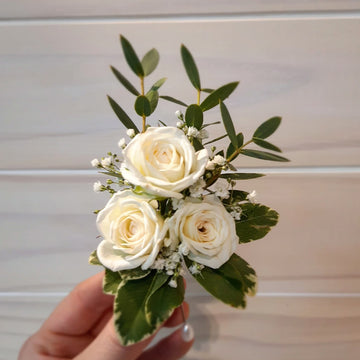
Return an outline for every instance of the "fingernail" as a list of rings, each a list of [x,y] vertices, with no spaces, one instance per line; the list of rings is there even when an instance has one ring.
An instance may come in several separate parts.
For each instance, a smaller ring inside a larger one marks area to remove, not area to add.
[[[193,340],[194,338],[194,332],[193,328],[190,324],[186,323],[185,323],[182,330],[182,337],[185,342],[189,342]]]

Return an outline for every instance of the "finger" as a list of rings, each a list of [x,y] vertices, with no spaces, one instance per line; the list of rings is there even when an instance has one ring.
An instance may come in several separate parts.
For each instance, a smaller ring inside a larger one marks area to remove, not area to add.
[[[181,359],[190,349],[193,344],[194,338],[189,341],[185,341],[182,336],[182,328],[176,331],[167,337],[163,339],[155,345],[144,352],[137,360],[154,360],[152,359],[161,360],[174,360]]]
[[[133,345],[126,346],[122,346],[119,341],[118,337],[115,332],[113,318],[111,318],[98,336],[82,353],[77,356],[74,360],[96,360],[100,359],[109,360],[136,360],[142,352],[149,344],[155,336],[155,334],[144,340]]]
[[[164,324],[165,327],[174,327],[179,325],[184,321],[182,312],[181,307],[177,307],[179,308],[176,308],[171,316]],[[189,307],[188,303],[184,302],[183,301],[182,307],[183,305],[183,310],[185,318],[186,319],[188,318],[189,314]]]
[[[103,293],[102,288],[102,280],[104,275],[104,271],[84,281],[75,287],[74,289],[58,306],[43,325],[42,329],[56,333],[71,335],[79,335],[88,332],[102,317],[105,312],[113,306],[113,297]]]

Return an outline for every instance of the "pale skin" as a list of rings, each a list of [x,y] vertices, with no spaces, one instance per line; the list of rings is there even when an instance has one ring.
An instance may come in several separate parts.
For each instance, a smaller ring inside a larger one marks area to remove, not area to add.
[[[139,343],[125,347],[121,345],[115,332],[112,315],[113,297],[102,293],[102,285],[103,273],[99,273],[76,286],[72,292],[61,302],[37,332],[26,341],[21,349],[18,360],[105,360],[173,360],[180,359],[190,350],[194,340],[187,342],[183,340],[181,334],[181,328],[151,347],[149,346],[155,335]],[[177,308],[173,314],[162,326],[167,327],[173,327],[181,324],[183,320],[180,308]],[[189,309],[187,304],[183,303],[184,315],[188,317]]]

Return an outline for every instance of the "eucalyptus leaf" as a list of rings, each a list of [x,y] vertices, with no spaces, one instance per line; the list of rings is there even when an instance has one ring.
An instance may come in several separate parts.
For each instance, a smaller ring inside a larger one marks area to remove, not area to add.
[[[117,292],[117,290],[122,279],[119,273],[120,272],[114,272],[106,268],[105,270],[105,274],[103,280],[103,289],[104,293],[112,295],[115,295]]]
[[[146,95],[147,99],[149,100],[151,112],[152,113],[154,112],[157,106],[159,98],[159,94],[158,91],[154,90],[150,90]]]
[[[195,62],[189,50],[182,44],[181,47],[181,55],[183,63],[184,66],[187,74],[192,84],[196,89],[200,91],[201,89],[200,78],[198,70]]]
[[[206,97],[200,105],[203,111],[206,111],[218,105],[220,101],[224,101],[235,89],[238,86],[239,82],[233,82],[225,85],[215,90]]]
[[[264,139],[268,137],[274,133],[280,124],[281,122],[281,117],[276,116],[276,117],[271,118],[263,123],[258,127],[254,133],[253,137],[257,138]]]
[[[130,92],[136,96],[140,95],[139,91],[118,71],[115,67],[111,66],[110,67],[112,71],[116,77],[125,88]]]
[[[187,109],[185,115],[185,121],[187,126],[190,127],[194,127],[200,130],[202,126],[203,122],[203,113],[199,105],[195,104],[191,104]]]
[[[210,93],[214,91],[214,89],[208,88],[202,88],[201,91],[208,93]]]
[[[137,76],[142,77],[144,77],[144,70],[140,61],[135,51],[130,43],[124,36],[120,35],[120,40],[121,44],[125,57],[126,60],[129,66]]]
[[[251,296],[255,294],[257,285],[255,271],[251,268],[247,262],[235,254],[233,254],[227,262],[217,269],[213,269],[205,266],[199,274],[193,274],[193,276],[209,293],[226,304],[238,308],[246,308],[246,294]],[[188,267],[192,266],[192,261],[185,257],[185,262]]]
[[[179,105],[187,107],[188,105],[181,101],[172,97],[168,96],[160,96],[160,98],[168,101],[171,102],[175,103]]]
[[[221,174],[220,177],[222,178],[236,180],[245,180],[257,178],[264,176],[264,174],[254,173],[228,173],[224,174]]]
[[[140,95],[136,98],[135,105],[135,110],[138,115],[143,116],[149,116],[151,113],[151,105],[149,100],[146,96],[142,95]]]
[[[157,325],[159,321],[161,323],[170,317],[173,312],[175,308],[179,307],[182,303],[184,299],[184,293],[185,291],[183,278],[178,276],[177,281],[177,287],[175,288],[169,286],[170,277],[168,277],[168,280],[160,287],[155,291],[151,294],[146,303],[146,313],[148,321],[152,324]]]
[[[227,149],[226,156],[226,158],[229,158],[236,150],[236,149],[232,143],[230,143]],[[240,147],[242,146],[244,141],[244,137],[242,133],[238,133],[240,134],[237,134],[237,143],[238,147]],[[234,156],[231,161],[235,160],[239,154],[238,152],[237,155]]]
[[[252,139],[255,144],[261,147],[274,151],[281,152],[281,149],[274,145],[262,139],[253,137],[253,139]]]
[[[200,141],[196,138],[193,138],[193,144],[195,151],[198,151],[204,149],[204,147]]]
[[[155,82],[152,86],[150,90],[156,91],[164,84],[167,79],[165,76],[164,78],[162,78]]]
[[[121,107],[109,96],[107,96],[108,98],[108,100],[113,110],[119,119],[127,129],[134,129],[135,133],[139,133],[139,131],[135,124],[133,122]]]
[[[142,67],[144,72],[144,76],[147,76],[151,74],[156,68],[159,62],[160,56],[158,52],[155,48],[153,48],[145,54],[141,62]]]
[[[271,161],[288,162],[289,160],[285,158],[278,155],[267,152],[257,150],[249,149],[243,149],[242,151],[241,149],[241,154],[251,157],[257,158],[259,159]]]
[[[230,139],[231,143],[236,150],[238,147],[238,143],[237,136],[235,130],[234,125],[228,110],[224,103],[220,100],[220,106],[221,114],[225,129]]]
[[[264,205],[258,204],[246,203],[240,205],[242,209],[241,218],[239,221],[236,221],[236,231],[239,238],[239,243],[245,243],[262,238],[270,231],[272,227],[276,225],[278,221],[279,215],[276,211]]]
[[[90,255],[88,260],[89,264],[94,265],[102,265],[98,258],[97,253],[97,252],[95,249]]]
[[[233,172],[237,171],[237,168],[230,163],[228,161],[227,166],[228,166],[230,170],[235,171]]]

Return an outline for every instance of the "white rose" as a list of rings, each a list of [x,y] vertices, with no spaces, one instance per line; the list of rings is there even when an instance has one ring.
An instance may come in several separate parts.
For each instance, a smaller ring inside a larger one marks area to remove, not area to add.
[[[238,242],[238,237],[236,234],[235,223],[233,218],[226,210],[220,201],[212,196],[206,196],[202,202],[197,201],[189,198],[185,200],[182,206],[175,213],[169,221],[169,226],[171,238],[180,240],[182,244],[185,244],[188,251],[188,258],[200,264],[213,268],[218,268],[226,262],[234,252]]]
[[[134,194],[131,190],[126,190],[115,193],[103,210],[100,211],[97,218],[97,227],[104,239],[99,245],[97,249],[97,254],[100,261],[105,267],[113,271],[117,271],[136,268],[140,266],[144,269],[148,269],[154,262],[162,245],[164,236],[167,231],[164,225],[164,221],[160,215],[151,204],[151,200],[146,197]]]
[[[193,184],[203,175],[208,159],[207,150],[203,149],[196,153],[192,145],[182,131],[174,127],[164,127],[154,128],[148,128],[145,133],[139,134],[129,143],[124,151],[124,162],[122,163],[121,170],[123,177],[132,184],[140,186],[149,193],[164,197],[182,198],[180,192]]]

